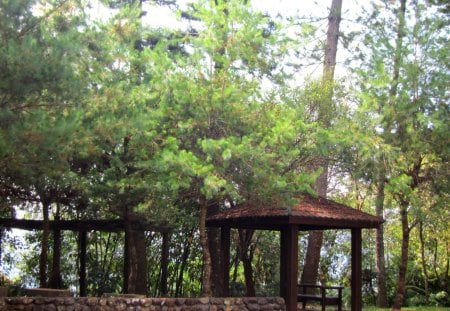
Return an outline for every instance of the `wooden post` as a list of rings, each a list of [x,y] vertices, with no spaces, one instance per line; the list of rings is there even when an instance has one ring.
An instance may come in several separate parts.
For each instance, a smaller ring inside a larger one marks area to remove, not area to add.
[[[351,229],[352,236],[351,241],[351,297],[351,311],[362,311],[362,264],[361,266],[362,258],[361,228]]]
[[[79,293],[80,297],[84,297],[87,296],[87,289],[86,270],[87,248],[87,232],[85,231],[80,231],[78,232],[79,238],[79,289]]]
[[[280,235],[280,296],[285,299],[286,307],[286,311],[297,311],[297,293],[298,271],[298,227],[295,225],[288,225],[282,229]]]
[[[162,235],[161,266],[161,275],[160,290],[161,296],[167,296],[168,292],[167,280],[168,278],[168,271],[169,249],[169,234],[165,231]]]
[[[222,293],[224,297],[228,297],[230,294],[229,288],[229,284],[230,276],[229,278],[230,270],[230,227],[221,227],[221,242],[220,257],[222,269],[221,268],[222,288]]]

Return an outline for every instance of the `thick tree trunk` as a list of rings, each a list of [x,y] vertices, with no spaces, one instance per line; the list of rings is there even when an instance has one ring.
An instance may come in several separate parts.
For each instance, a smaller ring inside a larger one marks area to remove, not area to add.
[[[49,281],[48,287],[52,288],[59,289],[63,288],[63,281],[61,275],[60,262],[61,264],[61,231],[59,230],[54,230],[53,233],[53,250],[52,267],[52,271],[50,276]]]
[[[396,293],[392,310],[395,311],[400,311],[402,304],[403,306],[404,299],[406,292],[406,285],[407,267],[409,255],[410,226],[409,226],[407,209],[409,204],[406,202],[404,202],[401,207],[401,214],[402,234],[401,257]]]
[[[211,259],[211,278],[212,296],[219,297],[223,296],[224,291],[223,280],[221,277],[221,266],[222,268],[220,252],[221,248],[220,235],[220,228],[214,228],[212,227],[207,229],[208,245],[210,253]],[[219,211],[219,204],[214,204],[208,208],[208,215]]]
[[[328,90],[327,99],[319,105],[318,120],[324,127],[329,127],[331,117],[330,115],[333,92],[333,83],[339,34],[339,29],[341,18],[342,0],[332,0],[330,12],[328,19],[328,26],[323,69],[323,78],[322,82],[325,90]],[[317,282],[320,254],[323,238],[323,232],[319,231],[314,231],[309,233],[308,239],[308,243],[303,272],[301,278],[301,283],[309,283],[313,284]],[[324,157],[317,161],[323,170],[321,175],[317,179],[315,187],[318,194],[323,197],[327,197],[328,175],[328,162]]]
[[[308,240],[307,251],[305,257],[305,263],[302,274],[301,279],[301,284],[314,284],[317,282],[319,265],[320,261],[320,252],[323,240],[323,231],[312,231],[309,233]]]
[[[63,281],[61,275],[61,238],[62,240],[61,234],[61,230],[55,229],[53,232],[53,249],[52,268],[51,275],[50,275],[48,287],[58,289],[63,288]],[[57,204],[57,210],[55,214],[55,220],[58,221],[60,220],[60,206],[61,205]]]
[[[128,284],[127,293],[147,295],[147,260],[146,251],[145,236],[145,232],[141,230],[132,230],[128,232],[128,240],[127,247],[128,245],[129,263],[129,269]]]
[[[125,220],[125,250],[126,254],[125,269],[125,293],[147,295],[147,264],[145,231],[136,228],[132,228],[131,221],[133,217],[130,212],[126,211]]]
[[[211,273],[211,257],[209,249],[207,234],[206,229],[206,219],[208,210],[206,198],[202,203],[200,209],[200,219],[199,228],[200,240],[200,244],[202,248],[203,263],[202,284],[202,295],[208,297],[212,296]]]
[[[41,246],[41,251],[39,265],[39,282],[40,287],[47,287],[47,263],[48,257],[49,235],[50,231],[49,218],[49,210],[50,202],[46,200],[42,200],[43,223],[42,237]]]
[[[387,291],[386,286],[386,277],[385,260],[384,237],[384,226],[382,223],[376,232],[376,257],[377,279],[378,290],[377,303],[377,307],[384,308],[388,307]],[[381,170],[377,183],[376,204],[376,215],[382,218],[384,209],[385,189],[385,185],[386,181],[384,169]]]

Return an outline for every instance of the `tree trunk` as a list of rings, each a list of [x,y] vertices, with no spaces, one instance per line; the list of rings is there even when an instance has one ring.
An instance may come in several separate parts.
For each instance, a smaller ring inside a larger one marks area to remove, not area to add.
[[[133,228],[131,224],[135,216],[132,216],[130,212],[127,209],[125,219],[125,241],[126,263],[127,267],[125,268],[126,274],[125,273],[126,282],[125,293],[147,295],[147,264],[145,232],[138,228]]]
[[[339,29],[341,18],[342,4],[342,0],[332,0],[330,11],[328,18],[328,23],[327,38],[324,57],[323,78],[324,82],[327,83],[333,82],[336,62],[337,50],[339,35]]]
[[[220,252],[221,248],[220,235],[220,228],[214,228],[212,227],[207,229],[208,245],[210,253],[211,259],[211,276],[212,296],[219,297],[223,296],[224,291],[223,278],[221,278],[221,272],[222,268]],[[208,208],[208,215],[219,211],[219,204],[214,204]]]
[[[449,288],[450,283],[449,285],[450,273],[449,275],[450,269],[450,244],[447,240],[446,245],[446,253],[447,257],[445,271],[443,288]]]
[[[407,267],[409,255],[409,250],[410,230],[408,220],[408,215],[407,210],[409,203],[404,201],[401,206],[401,216],[402,234],[401,257],[396,293],[392,310],[395,311],[400,311],[403,304],[406,291],[406,283]]]
[[[325,90],[328,90],[326,98],[319,106],[318,117],[318,122],[326,128],[330,126],[331,115],[330,112],[330,105],[332,101],[333,91],[332,82],[333,84],[339,34],[339,29],[341,18],[342,0],[332,0],[330,12],[328,19],[328,26],[323,69],[323,77],[322,82]],[[301,278],[301,283],[309,283],[313,284],[317,282],[318,272],[320,257],[320,252],[323,240],[323,232],[319,231],[311,231],[308,237],[308,243],[303,272]],[[328,161],[324,158],[319,158],[318,162],[323,171],[316,181],[315,188],[318,194],[323,197],[327,197],[328,175]]]
[[[211,275],[211,257],[209,249],[206,228],[206,220],[208,208],[206,199],[205,198],[201,204],[200,211],[199,235],[200,233],[200,244],[202,248],[203,263],[202,284],[202,295],[209,298],[212,294]]]
[[[400,310],[401,307],[404,301],[404,297],[406,292],[406,280],[409,246],[410,230],[408,222],[408,218],[407,209],[409,202],[403,200],[400,205],[401,209],[402,238],[401,255],[401,260],[399,268],[399,273],[395,298],[394,301],[393,310]],[[395,48],[393,69],[391,85],[389,92],[388,105],[395,107],[394,100],[397,96],[397,94],[402,56],[402,50],[405,24],[406,0],[400,0],[400,7],[398,13],[398,20],[396,44]],[[386,128],[386,133],[390,133],[391,129],[390,126],[394,123],[390,121],[387,129]]]
[[[48,257],[49,235],[50,231],[49,220],[49,210],[50,202],[47,200],[42,200],[43,222],[42,238],[41,245],[41,251],[39,265],[39,277],[40,287],[47,287],[47,263]]]
[[[423,223],[421,220],[419,223],[419,232],[420,248],[422,267],[422,269],[424,277],[424,283],[425,301],[428,302],[429,292],[429,278],[428,271],[426,265],[425,249],[425,245],[423,231]]]
[[[63,288],[63,281],[61,275],[60,263],[61,261],[61,231],[59,230],[54,230],[53,233],[53,249],[52,270],[51,275],[50,275],[48,287],[52,288],[59,289]]]
[[[312,231],[309,233],[308,240],[307,251],[305,257],[305,263],[302,274],[301,279],[301,284],[313,284],[317,283],[318,276],[318,272],[320,260],[320,252],[323,240],[323,231]]]
[[[61,230],[57,229],[53,229],[53,250],[52,267],[52,271],[50,276],[49,281],[48,287],[53,288],[59,289],[63,288],[63,281],[61,275],[60,262],[61,264]],[[57,209],[55,215],[55,220],[58,221],[60,220],[60,206],[57,202]]]
[[[388,304],[386,284],[386,280],[385,275],[386,275],[385,262],[384,234],[384,226],[382,223],[376,232],[376,257],[377,279],[378,288],[377,305],[380,308],[387,308]],[[382,168],[378,178],[377,184],[376,203],[376,216],[383,218],[385,192],[384,194],[386,180],[384,168],[383,164]]]
[[[238,229],[239,241],[239,250],[244,269],[244,274],[246,289],[246,296],[251,297],[256,296],[255,284],[253,274],[253,269],[252,265],[253,253],[250,248],[252,238],[255,230],[250,230]]]

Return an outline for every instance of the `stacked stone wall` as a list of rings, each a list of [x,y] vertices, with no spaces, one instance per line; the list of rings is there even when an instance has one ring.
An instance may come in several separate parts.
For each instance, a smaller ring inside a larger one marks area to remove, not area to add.
[[[283,299],[278,297],[259,297],[199,298],[105,298],[83,297],[78,298],[68,297],[6,297],[0,303],[0,311],[14,311],[18,310],[33,311],[285,311],[286,307]]]

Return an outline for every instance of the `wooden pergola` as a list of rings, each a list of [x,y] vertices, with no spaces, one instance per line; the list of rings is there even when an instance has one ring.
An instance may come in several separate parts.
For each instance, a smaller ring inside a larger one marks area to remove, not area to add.
[[[362,270],[361,266],[362,254],[361,232],[363,228],[377,228],[383,223],[383,219],[324,198],[304,195],[298,204],[288,208],[284,208],[269,206],[256,206],[249,203],[214,214],[207,219],[207,227],[221,227],[221,254],[222,276],[224,281],[225,293],[229,295],[230,244],[230,228],[265,230],[273,230],[280,231],[280,296],[285,299],[287,311],[297,311],[298,256],[298,231],[341,229],[351,229],[351,311],[358,311],[362,309]]]
[[[77,232],[80,245],[79,262],[79,278],[80,296],[86,296],[87,290],[86,266],[87,256],[87,233],[91,231],[108,232],[125,232],[125,221],[122,219],[78,219],[74,220],[49,220],[49,229],[52,231],[68,231]],[[160,289],[162,294],[167,294],[168,256],[169,252],[168,235],[172,229],[170,226],[158,224],[147,221],[134,220],[136,221],[129,221],[134,230],[158,232],[162,234],[161,265],[161,280]],[[10,218],[0,218],[0,227],[7,228],[13,228],[25,230],[43,230],[44,222],[41,220],[34,220]],[[124,266],[124,274],[126,270]],[[127,277],[124,275],[124,279]]]

